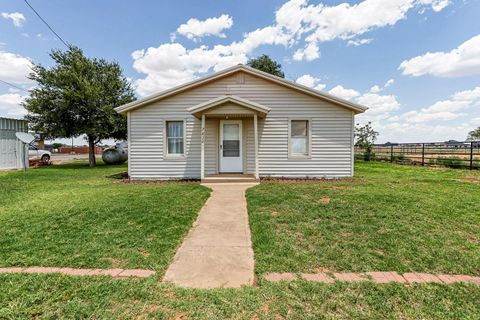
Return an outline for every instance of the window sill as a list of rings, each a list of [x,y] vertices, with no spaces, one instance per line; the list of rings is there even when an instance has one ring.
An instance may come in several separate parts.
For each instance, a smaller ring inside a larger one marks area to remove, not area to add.
[[[289,155],[288,158],[290,160],[308,160],[312,158],[311,155]]]
[[[164,160],[185,160],[186,158],[186,156],[184,155],[172,155],[166,154],[168,155],[164,155]]]

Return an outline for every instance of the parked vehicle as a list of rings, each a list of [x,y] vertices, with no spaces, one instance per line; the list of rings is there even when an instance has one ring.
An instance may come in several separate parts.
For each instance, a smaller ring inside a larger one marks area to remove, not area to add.
[[[43,163],[47,163],[50,161],[51,157],[51,152],[50,152],[46,150],[38,149],[39,148],[33,145],[30,145],[29,148],[29,160],[39,160],[43,162]]]

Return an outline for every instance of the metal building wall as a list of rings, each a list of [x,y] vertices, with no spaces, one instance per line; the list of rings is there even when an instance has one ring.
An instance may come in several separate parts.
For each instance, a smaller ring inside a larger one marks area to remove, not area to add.
[[[5,118],[0,118],[0,170],[17,169],[23,168],[23,164],[22,153],[23,144],[16,138],[15,133],[18,132],[28,132],[28,126],[26,120],[21,120]],[[28,158],[28,151],[25,151],[24,155]]]

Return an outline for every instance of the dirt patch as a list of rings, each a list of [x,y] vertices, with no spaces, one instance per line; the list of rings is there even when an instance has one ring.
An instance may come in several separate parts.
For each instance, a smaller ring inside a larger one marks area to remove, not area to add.
[[[51,161],[47,161],[45,162],[40,159],[36,159],[30,160],[29,158],[29,168],[36,168],[40,167],[53,165]]]
[[[168,180],[132,180],[124,179],[124,180],[117,182],[115,182],[115,184],[124,185],[155,185],[174,184],[199,184],[201,180],[197,179],[190,179]]]
[[[272,217],[276,217],[280,214],[276,211],[272,211],[271,214]]]
[[[473,183],[477,184],[480,183],[480,176],[467,176],[463,177],[460,181],[462,182]]]
[[[268,314],[270,310],[269,305],[268,303],[263,303],[260,309],[261,309],[261,310],[264,314]]]
[[[331,199],[329,196],[322,196],[320,199],[320,203],[325,204],[329,204]]]
[[[107,178],[123,180],[123,179],[127,179],[129,178],[128,173],[129,172],[123,172],[119,173],[107,176]]]
[[[143,249],[139,249],[139,252],[143,255],[141,256],[148,257],[150,256],[150,253]]]
[[[186,313],[179,313],[181,314],[177,314],[173,319],[177,320],[181,320],[186,318],[187,317]]]
[[[111,264],[111,268],[123,268],[125,265],[125,261],[119,259],[108,257],[103,259],[106,260],[110,262]]]
[[[328,267],[320,266],[314,269],[315,274],[316,273],[325,273],[334,272],[337,270],[326,268]]]
[[[340,179],[334,179],[312,178],[292,178],[280,177],[276,178],[268,177],[261,177],[260,179],[262,183],[280,182],[281,183],[309,182],[316,183],[364,183],[369,181],[365,179],[344,178]]]

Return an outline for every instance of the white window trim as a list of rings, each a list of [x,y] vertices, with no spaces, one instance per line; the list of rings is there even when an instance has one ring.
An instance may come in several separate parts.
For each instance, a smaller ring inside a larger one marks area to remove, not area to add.
[[[289,159],[311,159],[312,141],[312,119],[307,117],[295,117],[291,118],[288,118],[288,156]],[[292,143],[291,136],[291,126],[292,120],[295,120],[308,121],[307,144],[307,154],[305,155],[296,154],[292,154],[292,150],[291,143]]]
[[[173,160],[185,160],[186,156],[186,119],[178,118],[168,118],[163,121],[163,153],[164,159]],[[183,123],[183,154],[172,154],[168,153],[168,147],[167,126],[167,122],[175,122],[173,121],[178,121]]]

